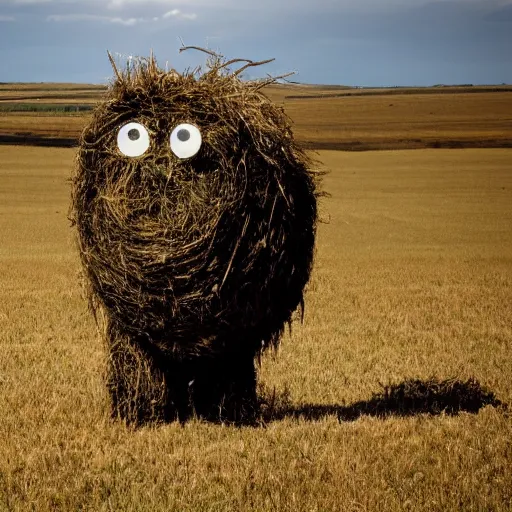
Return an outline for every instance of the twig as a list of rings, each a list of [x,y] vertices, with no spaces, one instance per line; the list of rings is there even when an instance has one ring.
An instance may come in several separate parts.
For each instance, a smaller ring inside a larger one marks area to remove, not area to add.
[[[247,59],[236,58],[226,62],[219,67],[219,69],[222,69],[234,63],[241,62],[247,62],[245,63],[253,62]]]
[[[206,53],[212,56],[213,57],[218,58],[223,57],[217,53],[204,48],[199,47],[195,46],[182,46],[179,51],[180,53],[184,51],[192,49]]]
[[[248,63],[234,73],[233,72],[233,76],[237,76],[241,73],[246,69],[250,67],[258,66],[266,64],[271,62],[275,60],[274,58],[266,60],[257,62],[251,61],[247,61]]]

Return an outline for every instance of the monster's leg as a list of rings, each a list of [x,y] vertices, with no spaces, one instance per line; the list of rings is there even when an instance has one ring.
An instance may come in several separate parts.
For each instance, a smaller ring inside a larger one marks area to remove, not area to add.
[[[191,372],[193,376],[189,387],[192,406],[198,416],[213,421],[220,421],[234,423],[252,423],[256,420],[258,405],[256,390],[257,378],[253,351],[237,351],[209,357],[204,356],[193,363],[193,368]]]
[[[129,335],[115,324],[111,324],[108,329],[107,336],[108,348],[107,385],[110,396],[113,416],[124,420],[128,423],[137,425],[150,421],[167,419],[169,413],[167,405],[168,397],[164,374],[155,363],[153,358],[141,344],[141,340]]]

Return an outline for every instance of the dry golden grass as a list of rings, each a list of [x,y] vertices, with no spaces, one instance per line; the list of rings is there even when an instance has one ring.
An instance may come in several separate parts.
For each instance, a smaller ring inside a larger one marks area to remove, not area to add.
[[[385,383],[399,383],[409,378],[476,378],[505,402],[512,403],[512,229],[511,150],[433,150],[354,153],[323,152],[318,156],[331,171],[324,183],[331,196],[322,203],[323,216],[330,221],[320,226],[315,272],[307,295],[305,325],[295,324],[275,360],[269,355],[263,362],[261,376],[268,389],[276,388],[278,398],[288,389],[292,410],[304,405],[316,420],[284,418],[259,428],[234,428],[195,422],[131,430],[109,419],[102,373],[103,350],[77,283],[78,262],[67,217],[73,150],[0,146],[0,510],[324,511],[407,510],[426,511],[512,510],[512,423],[509,411],[487,406],[477,414],[378,418],[364,415],[355,421],[338,421],[335,415],[322,416],[323,406],[347,404],[369,399]]]
[[[105,86],[67,83],[0,83],[0,102],[9,101],[25,101],[56,102],[65,100],[72,103],[77,101],[84,102],[95,102],[105,90]]]
[[[512,126],[510,113],[512,109],[512,94],[509,87],[394,89],[347,89],[338,87],[275,85],[265,89],[267,95],[274,101],[283,106],[294,122],[297,137],[312,149],[343,149],[358,150],[381,149],[405,149],[433,147],[512,147]],[[0,118],[0,136],[19,134],[76,139],[89,117],[74,116],[3,114]],[[24,87],[7,84],[0,87],[0,102],[35,102],[38,97],[42,103],[93,104],[104,92],[104,88],[64,84],[59,89],[58,84],[50,84],[45,91],[40,84],[28,84]],[[39,90],[30,90],[37,86]]]
[[[82,131],[87,118],[81,114],[72,115],[68,114],[64,116],[45,113],[0,113],[0,135],[17,134],[28,134],[42,136],[78,138],[78,134]]]
[[[312,147],[329,149],[346,148],[358,149],[417,148],[427,145],[477,143],[491,145],[510,144],[512,139],[512,125],[510,117],[512,106],[512,94],[508,92],[478,93],[449,93],[378,95],[373,96],[357,95],[337,98],[285,99],[284,106],[296,124],[296,135]]]

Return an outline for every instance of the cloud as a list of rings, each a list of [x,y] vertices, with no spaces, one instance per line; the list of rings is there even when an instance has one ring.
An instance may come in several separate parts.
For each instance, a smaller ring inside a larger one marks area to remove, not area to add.
[[[133,26],[139,23],[144,23],[150,21],[158,21],[158,18],[154,18],[150,20],[142,18],[125,18],[104,16],[87,14],[69,14],[65,15],[51,15],[46,18],[47,21],[52,22],[77,22],[84,21],[108,23],[117,24],[127,26]]]
[[[55,1],[53,0],[12,0],[9,2],[10,1],[6,2],[9,3],[17,5],[29,5],[38,4],[51,3]]]
[[[159,6],[167,9],[185,4],[189,5],[202,6],[210,5],[208,0],[105,0],[15,0],[0,0],[0,3],[4,3],[8,5],[29,6],[34,6],[48,4],[66,6],[64,5],[80,4],[82,8],[93,7],[106,7],[112,10],[120,10],[132,7],[134,8],[141,7],[145,8],[150,6],[155,7]],[[220,5],[236,5],[235,0],[217,0],[217,7]]]
[[[178,9],[174,9],[171,11],[166,12],[163,16],[163,18],[168,18],[173,16],[177,16],[180,12]]]
[[[173,9],[173,10],[166,12],[162,17],[165,19],[172,17],[183,19],[195,20],[198,16],[194,13],[183,13],[178,9]]]
[[[15,18],[11,16],[8,16],[0,15],[0,22],[14,22],[15,20]]]
[[[46,21],[51,22],[95,22],[132,26],[142,23],[158,22],[162,19],[174,18],[179,19],[193,20],[197,18],[196,13],[182,13],[179,9],[174,9],[167,12],[162,16],[154,16],[150,18],[132,17],[127,18],[88,14],[66,14],[58,15],[56,14],[47,16]],[[14,21],[15,18],[5,17],[4,21]],[[2,21],[2,17],[0,17],[0,21]]]
[[[262,6],[275,8],[279,7],[285,10],[294,9],[292,10],[309,11],[329,7],[333,7],[337,9],[354,8],[354,0],[318,0],[314,3],[303,0],[282,0],[278,3],[274,0],[262,0],[256,3],[252,0],[210,0],[0,0],[3,3],[18,5],[56,4],[73,4],[106,6],[110,9],[121,9],[131,7],[165,6],[175,8],[184,5],[198,7],[222,8],[248,10],[258,9]],[[388,0],[386,7],[399,6],[420,5],[431,2],[431,0]],[[381,0],[361,0],[357,3],[363,8],[382,6]],[[470,3],[476,0],[455,0],[461,3]],[[512,0],[493,0],[497,2],[510,3]],[[443,2],[448,0],[435,0]]]
[[[121,8],[130,5],[136,5],[152,3],[155,4],[176,5],[177,4],[176,0],[118,0],[110,0],[107,4],[109,8]]]

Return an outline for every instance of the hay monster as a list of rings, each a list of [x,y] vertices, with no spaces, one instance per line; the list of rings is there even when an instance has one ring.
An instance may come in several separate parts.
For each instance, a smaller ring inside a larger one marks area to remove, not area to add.
[[[161,70],[152,56],[122,71],[114,67],[116,76],[104,101],[97,106],[81,137],[72,194],[72,218],[77,229],[79,250],[91,305],[97,318],[102,318],[109,356],[107,380],[114,415],[136,424],[156,420],[185,420],[193,415],[216,421],[241,422],[254,420],[257,410],[255,362],[264,349],[277,346],[282,330],[302,301],[312,264],[317,216],[317,180],[306,155],[294,139],[287,116],[260,91],[271,81],[242,81],[239,74],[249,66],[262,64],[237,59],[229,62],[211,53],[205,70],[180,72]],[[235,73],[228,67],[241,62]]]

